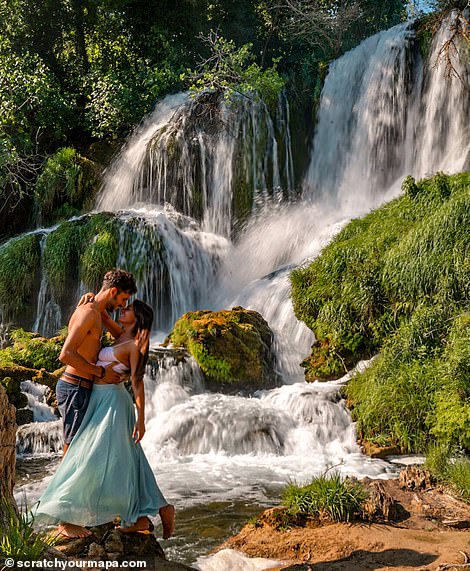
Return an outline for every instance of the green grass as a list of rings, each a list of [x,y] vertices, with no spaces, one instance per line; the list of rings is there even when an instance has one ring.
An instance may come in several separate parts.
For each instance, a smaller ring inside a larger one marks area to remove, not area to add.
[[[66,295],[67,288],[81,279],[89,289],[97,290],[101,284],[104,274],[115,266],[118,252],[118,231],[116,219],[111,215],[103,213],[89,216],[73,221],[68,221],[63,223],[47,237],[44,253],[44,265],[55,293],[58,297]]]
[[[334,522],[348,522],[361,514],[363,506],[368,496],[364,488],[360,483],[347,478],[343,480],[337,472],[332,474],[324,474],[313,479],[310,484],[303,486],[291,483],[284,489],[282,496],[283,503],[293,515],[301,513],[316,517],[325,517]]]
[[[426,458],[426,466],[429,470],[436,480],[451,487],[458,496],[465,501],[470,502],[470,457],[462,454],[446,446],[438,445],[432,445],[428,450]]]
[[[304,362],[307,380],[338,377],[363,358],[379,354],[371,367],[351,380],[345,390],[361,438],[382,445],[396,445],[406,452],[424,452],[431,442],[470,449],[470,173],[448,176],[439,173],[433,177],[417,182],[409,177],[403,183],[403,195],[359,220],[353,220],[310,266],[292,272],[292,296],[296,315],[314,331],[316,338],[311,354]]]
[[[292,296],[296,316],[307,324],[315,334],[317,340],[310,358],[305,361],[307,380],[339,376],[361,358],[369,357],[380,349],[388,337],[422,305],[460,306],[467,304],[470,297],[470,174],[447,176],[441,174],[414,184],[415,190],[409,191],[410,181],[404,186],[407,193],[361,219],[352,221],[333,241],[311,265],[291,272]]]
[[[36,205],[44,220],[51,221],[79,213],[93,190],[97,188],[99,184],[97,169],[96,165],[89,160],[81,156],[74,148],[65,147],[58,150],[45,161],[43,169],[35,184],[35,193]]]
[[[17,513],[10,503],[3,497],[0,504],[0,510],[5,517],[0,519],[0,556],[4,558],[12,558],[16,561],[34,561],[39,559],[44,553],[47,548],[51,547],[57,543],[57,539],[49,536],[44,533],[34,533],[32,522],[26,513]]]

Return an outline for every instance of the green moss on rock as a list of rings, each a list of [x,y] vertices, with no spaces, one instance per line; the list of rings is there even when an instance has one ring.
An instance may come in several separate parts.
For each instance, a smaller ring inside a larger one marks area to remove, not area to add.
[[[10,333],[10,337],[12,344],[7,348],[0,350],[0,365],[10,364],[14,364],[31,369],[44,369],[51,372],[56,370],[63,365],[59,360],[59,356],[65,340],[65,336],[59,336],[52,338],[41,337],[39,334],[25,331],[22,329],[17,329]]]
[[[91,289],[96,289],[100,284],[104,274],[115,266],[117,258],[118,242],[118,234],[117,219],[111,214],[101,213],[63,223],[47,237],[44,252],[44,266],[55,294],[59,297],[63,295],[81,279]]]
[[[210,386],[219,390],[223,388],[229,390],[253,390],[276,386],[278,381],[275,370],[272,349],[273,335],[267,323],[259,313],[238,307],[231,309],[216,312],[202,311],[186,313],[177,321],[166,342],[176,346],[185,347],[197,361]]]
[[[39,236],[35,234],[30,234],[16,239],[12,239],[0,248],[0,305],[4,313],[4,317],[12,319],[33,303],[33,298],[37,293],[38,272],[40,261],[40,255]]]

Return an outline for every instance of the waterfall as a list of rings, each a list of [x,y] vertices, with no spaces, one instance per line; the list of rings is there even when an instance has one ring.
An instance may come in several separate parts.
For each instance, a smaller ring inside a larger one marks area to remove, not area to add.
[[[60,306],[55,300],[50,285],[48,275],[43,266],[45,243],[49,232],[44,232],[40,240],[40,244],[41,260],[40,264],[41,280],[38,296],[35,322],[33,326],[33,331],[39,332],[43,335],[49,337],[57,334],[61,327],[62,323],[62,314]]]
[[[244,219],[256,205],[256,196],[261,202],[275,193],[293,194],[294,179],[289,118],[290,111],[285,95],[280,96],[276,109],[272,111],[258,98],[240,97],[229,103],[208,94],[193,98],[185,94],[166,96],[135,133],[109,170],[96,207],[101,210],[126,209],[140,203],[151,204],[170,204],[180,212],[200,221],[204,231],[230,237],[234,221]]]
[[[468,125],[470,106],[468,94],[468,66],[454,53],[455,66],[461,78],[446,79],[445,62],[438,52],[450,35],[458,17],[454,12],[443,24],[433,40],[427,62],[422,61],[412,23],[403,24],[369,38],[331,64],[322,93],[310,164],[304,183],[306,197],[329,201],[353,214],[375,207],[386,198],[397,192],[397,185],[408,173],[418,178],[442,170],[453,173],[467,167],[470,147]]]

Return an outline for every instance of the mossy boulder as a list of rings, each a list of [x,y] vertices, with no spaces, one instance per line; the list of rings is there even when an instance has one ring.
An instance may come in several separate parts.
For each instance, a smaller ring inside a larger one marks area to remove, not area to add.
[[[165,344],[171,343],[175,346],[186,348],[198,363],[205,377],[206,383],[209,389],[225,392],[250,391],[278,386],[279,380],[275,367],[275,358],[272,348],[273,334],[267,323],[259,313],[239,307],[229,310],[222,310],[217,312],[205,311],[190,312],[183,315],[176,323]]]
[[[65,340],[65,336],[61,335],[51,338],[41,337],[38,333],[28,332],[22,329],[16,329],[9,333],[11,345],[1,350],[0,351],[0,365],[16,365],[33,370],[39,370],[43,369],[51,372],[60,368],[62,364],[59,360],[59,356]]]

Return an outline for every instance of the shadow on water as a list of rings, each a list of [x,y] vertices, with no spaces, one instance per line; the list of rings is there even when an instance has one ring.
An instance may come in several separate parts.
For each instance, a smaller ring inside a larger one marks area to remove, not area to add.
[[[423,553],[408,549],[387,549],[383,551],[375,552],[360,550],[354,551],[350,556],[332,561],[321,562],[317,563],[297,564],[283,568],[283,571],[371,571],[388,568],[407,567],[419,567],[433,563],[437,557],[435,554]]]

